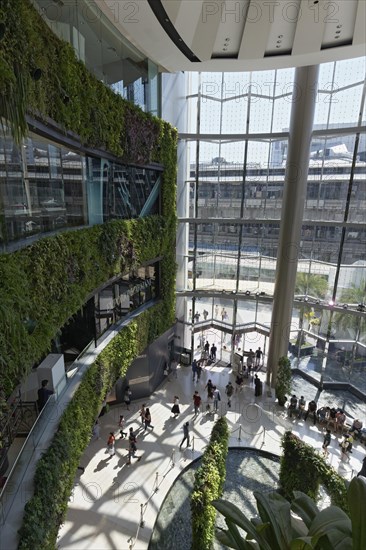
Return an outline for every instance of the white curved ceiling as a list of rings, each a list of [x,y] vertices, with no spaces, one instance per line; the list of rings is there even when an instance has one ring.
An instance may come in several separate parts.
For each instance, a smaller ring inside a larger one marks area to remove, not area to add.
[[[193,71],[232,71],[255,70],[308,65],[365,55],[366,31],[366,0],[147,0],[96,0],[97,4],[121,33],[164,70],[171,72],[186,70]]]

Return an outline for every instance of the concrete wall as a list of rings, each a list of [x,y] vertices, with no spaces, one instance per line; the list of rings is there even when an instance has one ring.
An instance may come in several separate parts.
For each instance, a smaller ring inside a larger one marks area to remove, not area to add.
[[[170,329],[152,343],[145,351],[145,352],[134,360],[128,370],[125,378],[118,380],[116,387],[116,398],[117,402],[123,402],[125,386],[129,385],[132,392],[132,401],[148,397],[160,385],[164,378],[163,372],[165,363],[170,363],[170,346],[174,339],[174,326]]]

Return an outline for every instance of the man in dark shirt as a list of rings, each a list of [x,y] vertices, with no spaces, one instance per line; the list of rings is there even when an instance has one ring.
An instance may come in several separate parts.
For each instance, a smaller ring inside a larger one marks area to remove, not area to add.
[[[48,382],[48,380],[42,380],[41,386],[42,387],[38,389],[38,403],[39,411],[41,411],[47,402],[49,398],[54,392],[51,390],[47,388]]]

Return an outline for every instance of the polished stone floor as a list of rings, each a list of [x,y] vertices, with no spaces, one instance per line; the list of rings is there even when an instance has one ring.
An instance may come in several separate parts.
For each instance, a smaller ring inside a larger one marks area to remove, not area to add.
[[[234,394],[231,410],[227,405],[224,392],[227,382],[236,380],[231,370],[216,364],[204,370],[200,382],[192,383],[191,367],[178,367],[177,378],[171,377],[146,401],[152,416],[153,429],[144,432],[141,426],[138,411],[142,401],[132,403],[128,412],[121,406],[112,407],[107,415],[101,418],[101,438],[91,442],[80,463],[85,467],[85,472],[77,477],[69,504],[67,518],[59,532],[58,547],[63,550],[140,550],[147,549],[159,509],[176,477],[192,460],[200,456],[209,439],[214,420],[218,415],[202,413],[194,417],[192,398],[196,388],[205,402],[205,386],[209,378],[220,389],[222,398],[218,413],[227,417],[231,434],[230,446],[264,449],[279,455],[281,438],[285,430],[291,429],[305,441],[321,451],[322,431],[308,420],[288,419],[286,411],[275,403],[274,396],[269,396],[265,385],[262,397],[254,397],[254,384],[248,378],[242,391]],[[366,450],[360,443],[356,443],[349,462],[345,464],[340,460],[339,437],[334,437],[331,446],[329,460],[339,473],[349,480],[360,469]],[[138,431],[137,456],[141,460],[133,459],[131,465],[127,465],[127,442],[119,437],[118,421],[120,414],[125,414],[127,427]],[[182,424],[190,421],[192,447],[179,451],[179,445],[183,436]],[[299,377],[296,381],[296,391],[313,397],[317,390]],[[117,435],[116,454],[110,458],[106,453],[106,443],[110,430]],[[181,412],[177,419],[172,417],[171,410],[174,395],[179,395]],[[266,373],[259,374],[264,383]]]

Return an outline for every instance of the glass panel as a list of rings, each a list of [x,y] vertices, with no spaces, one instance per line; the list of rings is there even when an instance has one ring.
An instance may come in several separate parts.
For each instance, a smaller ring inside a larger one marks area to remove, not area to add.
[[[356,307],[357,305],[366,301],[366,263],[362,260],[358,260],[352,265],[344,265],[340,266],[336,299],[337,303],[342,304],[352,304]]]
[[[290,122],[291,106],[293,93],[294,73],[294,69],[284,69],[276,71],[276,83],[274,95],[275,95],[272,132],[277,132],[288,131]]]
[[[331,104],[332,98],[334,67],[334,63],[326,63],[320,65],[319,72],[318,87],[317,102],[316,100],[314,123],[315,127],[326,127],[329,115],[329,109]]]
[[[211,133],[216,134],[220,134],[221,108],[221,101],[215,101],[209,98],[204,97],[201,101],[200,122],[200,132],[209,134]]]
[[[232,99],[228,99],[223,103],[222,108],[222,124],[221,133],[225,134],[236,133],[245,133],[245,127],[247,114],[248,104],[248,97],[237,97]],[[242,89],[241,83],[237,82],[237,87]]]

